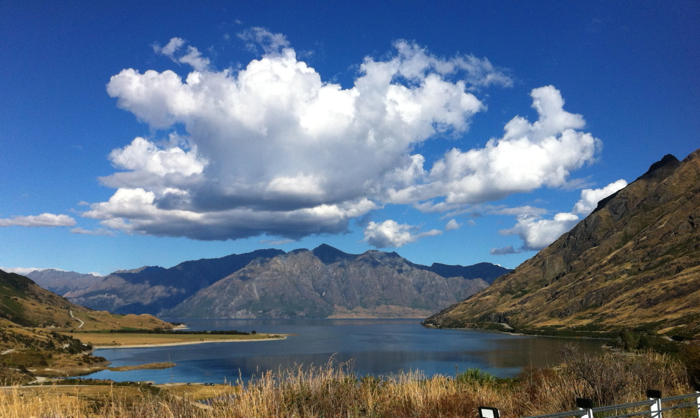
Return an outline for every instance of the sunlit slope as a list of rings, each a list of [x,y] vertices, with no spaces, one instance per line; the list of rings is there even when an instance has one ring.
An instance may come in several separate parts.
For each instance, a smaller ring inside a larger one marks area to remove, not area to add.
[[[36,285],[32,280],[24,276],[0,270],[0,318],[4,318],[18,325],[28,327],[54,328],[58,330],[73,329],[79,328],[83,330],[133,328],[151,329],[156,328],[172,328],[171,324],[160,320],[150,315],[113,315],[103,311],[94,311],[72,303],[65,299]]]
[[[700,332],[700,186],[700,149],[680,162],[670,154],[651,166],[648,172],[619,192],[600,202],[597,209],[568,233],[508,274],[496,280],[490,287],[426,320],[425,325],[443,327],[483,327],[490,323],[505,323],[517,329],[570,328],[597,330],[619,327],[648,327],[659,330],[693,334]]]

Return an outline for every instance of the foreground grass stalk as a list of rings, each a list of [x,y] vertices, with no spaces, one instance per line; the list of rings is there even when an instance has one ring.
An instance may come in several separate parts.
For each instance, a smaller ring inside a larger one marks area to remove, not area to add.
[[[145,394],[129,397],[114,393],[104,399],[92,402],[80,398],[47,391],[33,392],[22,389],[0,392],[0,418],[39,417],[177,418],[360,417],[457,417],[478,418],[477,406],[491,406],[499,408],[504,418],[511,418],[551,413],[575,409],[575,397],[590,397],[598,406],[644,400],[644,390],[650,388],[660,389],[666,397],[691,392],[685,367],[665,354],[646,353],[629,355],[611,353],[598,357],[579,355],[570,350],[564,352],[564,364],[557,368],[526,368],[517,378],[500,379],[478,370],[469,370],[453,378],[444,376],[427,377],[420,371],[410,371],[380,378],[368,376],[358,378],[353,372],[350,364],[332,362],[320,367],[302,367],[274,372],[266,372],[246,383],[238,382],[240,390],[215,397],[206,407],[189,399],[168,394]],[[669,418],[691,417],[686,410],[663,415]]]

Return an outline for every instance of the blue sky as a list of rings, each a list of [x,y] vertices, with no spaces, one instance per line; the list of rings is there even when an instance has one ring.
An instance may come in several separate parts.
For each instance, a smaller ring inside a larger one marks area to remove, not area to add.
[[[697,1],[385,2],[242,2],[31,1],[0,1],[0,168],[0,266],[4,268],[52,268],[105,274],[115,270],[150,265],[172,266],[182,261],[276,247],[287,251],[327,243],[352,254],[375,248],[393,251],[417,263],[471,264],[486,261],[514,268],[585,217],[600,199],[632,181],[666,153],[682,158],[699,147],[700,121],[700,5]]]

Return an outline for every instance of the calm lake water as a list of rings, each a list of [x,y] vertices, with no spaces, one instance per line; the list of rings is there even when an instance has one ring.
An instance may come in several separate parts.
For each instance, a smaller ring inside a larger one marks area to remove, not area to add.
[[[600,353],[603,341],[594,340],[517,336],[470,330],[442,330],[423,328],[417,319],[269,320],[186,320],[168,319],[174,322],[185,322],[191,330],[232,330],[287,334],[296,334],[284,340],[251,342],[213,343],[166,347],[110,349],[96,350],[94,354],[108,359],[115,366],[119,366],[168,361],[177,363],[176,367],[164,370],[140,370],[125,372],[101,371],[88,377],[118,381],[154,381],[158,383],[181,382],[205,382],[218,383],[235,381],[240,377],[246,380],[265,371],[292,368],[296,365],[324,365],[331,357],[342,362],[353,360],[353,370],[360,375],[386,375],[409,370],[422,370],[428,376],[438,374],[451,375],[469,368],[478,368],[501,377],[515,376],[524,366],[531,364],[539,367],[558,364],[560,347],[567,343],[578,344],[580,352]]]

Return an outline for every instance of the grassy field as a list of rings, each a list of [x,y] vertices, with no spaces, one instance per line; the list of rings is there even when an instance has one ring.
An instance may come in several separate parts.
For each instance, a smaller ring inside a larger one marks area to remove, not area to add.
[[[224,342],[262,340],[271,340],[285,338],[285,335],[269,334],[239,335],[215,334],[184,334],[180,335],[175,333],[171,334],[121,333],[66,333],[66,334],[87,344],[92,344],[94,348],[163,345],[191,344],[211,342]]]

